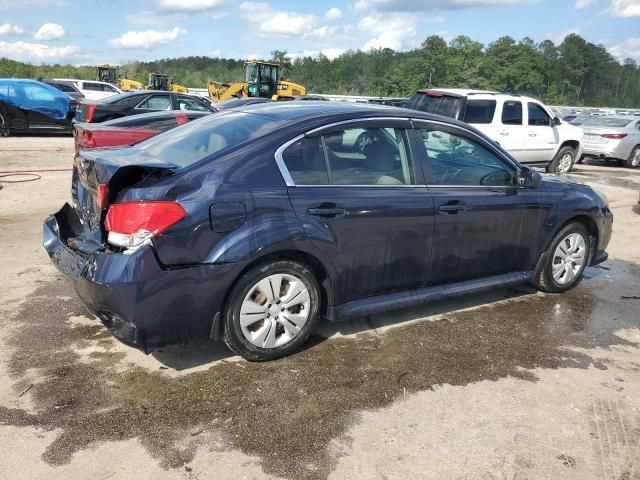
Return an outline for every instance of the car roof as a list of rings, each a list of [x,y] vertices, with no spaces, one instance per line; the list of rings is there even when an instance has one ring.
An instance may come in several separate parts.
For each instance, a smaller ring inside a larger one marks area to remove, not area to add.
[[[296,122],[308,119],[324,119],[330,122],[332,116],[337,120],[344,120],[346,116],[352,119],[375,117],[386,117],[404,119],[410,118],[417,119],[434,120],[451,124],[474,130],[471,126],[452,118],[423,112],[416,110],[385,105],[334,101],[312,101],[302,102],[276,102],[255,104],[244,107],[238,107],[228,111],[243,112],[264,115],[279,120]]]
[[[456,88],[430,88],[418,90],[418,93],[425,93],[429,91],[441,92],[442,93],[452,94],[458,96],[463,96],[481,94],[500,94],[500,92],[495,91],[474,89]]]

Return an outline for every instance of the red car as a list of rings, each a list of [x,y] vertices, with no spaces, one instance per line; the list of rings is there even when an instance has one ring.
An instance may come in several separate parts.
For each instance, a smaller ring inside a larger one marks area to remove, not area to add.
[[[185,111],[162,111],[130,116],[101,123],[76,123],[74,133],[76,154],[81,150],[119,146],[129,146],[193,120],[211,114],[211,112]]]

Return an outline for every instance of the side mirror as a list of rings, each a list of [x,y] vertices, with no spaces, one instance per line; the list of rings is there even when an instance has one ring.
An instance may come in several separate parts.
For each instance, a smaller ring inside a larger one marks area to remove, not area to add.
[[[528,167],[523,167],[519,181],[520,186],[525,186],[536,189],[540,187],[542,182],[542,175],[536,170],[532,169]]]
[[[556,116],[557,117],[553,117],[552,122],[551,120],[552,126],[557,126],[561,125],[561,121],[560,118]]]

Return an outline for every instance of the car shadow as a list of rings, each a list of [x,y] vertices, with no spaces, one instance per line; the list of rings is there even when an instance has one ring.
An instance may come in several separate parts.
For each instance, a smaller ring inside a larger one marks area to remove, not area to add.
[[[336,336],[351,337],[365,333],[381,335],[383,330],[393,327],[400,327],[416,321],[431,321],[430,317],[437,317],[433,320],[442,320],[442,315],[462,310],[492,305],[496,302],[535,295],[539,292],[531,286],[524,284],[511,287],[499,288],[487,292],[458,296],[448,299],[429,302],[420,305],[347,320],[340,322],[321,320],[313,333],[299,351],[308,350]],[[237,356],[221,341],[215,342],[204,339],[183,344],[164,347],[151,352],[151,356],[165,367],[179,371],[201,367],[224,360],[244,361]],[[599,274],[597,269],[590,268],[585,274],[585,278],[590,278]]]

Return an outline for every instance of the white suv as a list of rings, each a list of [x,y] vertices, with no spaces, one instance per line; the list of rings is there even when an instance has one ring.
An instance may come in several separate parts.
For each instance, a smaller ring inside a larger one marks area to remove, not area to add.
[[[583,131],[579,128],[563,122],[539,101],[532,98],[489,91],[460,89],[429,89],[419,91],[406,103],[407,108],[455,118],[472,125],[499,144],[522,164],[544,166],[548,172],[563,173],[570,171],[576,159],[581,158],[583,145]]]
[[[100,100],[107,97],[123,93],[120,89],[109,83],[105,82],[74,79],[53,79],[57,81],[64,81],[73,82],[85,97],[87,100]]]

